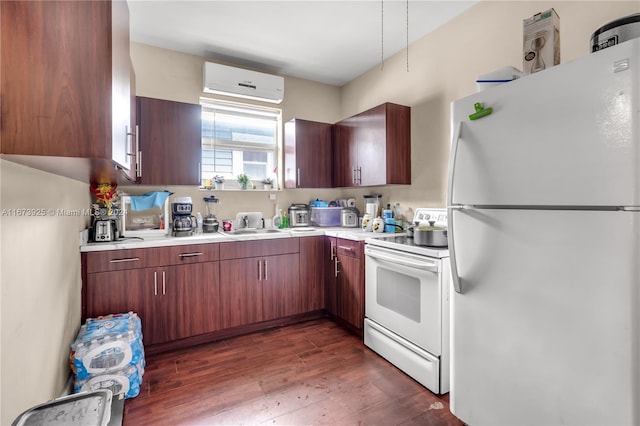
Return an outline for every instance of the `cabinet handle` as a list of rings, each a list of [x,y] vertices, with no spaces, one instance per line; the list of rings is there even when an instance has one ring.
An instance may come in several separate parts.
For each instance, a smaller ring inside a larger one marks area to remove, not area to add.
[[[356,185],[356,170],[355,166],[352,170],[352,184],[355,185]]]
[[[334,276],[338,278],[339,270],[338,266],[339,262],[337,258],[337,256],[334,260]]]
[[[203,255],[203,252],[195,252],[193,253],[183,253],[179,254],[179,257],[182,259],[190,257],[195,257]]]
[[[162,273],[162,292],[163,296],[166,295],[166,274],[164,270]]]
[[[157,296],[157,272],[154,272],[154,296]]]
[[[331,243],[330,248],[330,260],[333,260],[336,256],[336,245],[333,243]]]
[[[353,252],[354,251],[353,247],[343,246],[341,245],[337,247],[340,249],[343,250],[350,252]]]
[[[198,183],[198,185],[202,184],[202,163],[200,162],[198,162],[198,175],[196,180]]]
[[[300,177],[300,168],[298,168],[297,171],[296,181],[296,185],[297,187],[301,186]]]
[[[137,162],[136,173],[137,177],[142,177],[142,152],[140,148],[139,139],[139,126],[136,125],[135,141],[137,156]]]
[[[265,281],[268,280],[268,274],[267,261],[265,258],[264,263],[264,279]]]
[[[357,176],[358,181],[358,185],[361,185],[362,183],[361,175],[361,171],[362,167],[361,166],[357,168],[357,172],[358,172]]]
[[[108,262],[112,263],[116,263],[131,262],[137,261],[141,260],[137,257],[133,258],[129,258],[117,259],[113,259]]]
[[[259,259],[258,261],[258,280],[261,281],[262,279],[262,263]]]

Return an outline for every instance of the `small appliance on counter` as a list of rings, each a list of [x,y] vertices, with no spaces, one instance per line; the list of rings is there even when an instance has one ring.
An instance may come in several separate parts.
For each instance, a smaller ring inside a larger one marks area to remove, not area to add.
[[[217,208],[218,202],[219,204],[219,199],[214,196],[216,195],[211,195],[207,197],[204,197],[203,200],[205,203],[207,214],[203,221],[203,233],[213,233],[217,232],[219,227],[219,223],[216,216]]]
[[[341,211],[341,227],[355,228],[359,226],[359,210],[354,207],[344,207]]]
[[[288,209],[290,220],[290,227],[306,227],[310,225],[310,215],[309,206],[305,204],[292,204]]]
[[[196,225],[196,220],[192,213],[193,208],[191,197],[177,197],[171,205],[172,209],[172,236],[177,237],[190,236],[194,233]]]
[[[96,219],[93,224],[92,228],[91,237],[93,242],[112,242],[117,239],[119,234],[117,226],[117,221],[114,219]]]

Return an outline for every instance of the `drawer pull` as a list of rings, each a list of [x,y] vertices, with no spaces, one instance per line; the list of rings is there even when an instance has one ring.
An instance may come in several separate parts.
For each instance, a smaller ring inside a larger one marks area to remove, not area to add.
[[[353,247],[343,246],[339,245],[338,248],[342,250],[346,250],[347,251],[352,252],[354,251]]]
[[[108,262],[112,263],[116,263],[129,262],[139,261],[141,259],[137,257],[133,258],[129,258],[117,259],[113,259]]]
[[[200,256],[204,254],[203,252],[196,252],[192,253],[189,253],[179,254],[179,256],[182,260],[182,258],[195,257]]]

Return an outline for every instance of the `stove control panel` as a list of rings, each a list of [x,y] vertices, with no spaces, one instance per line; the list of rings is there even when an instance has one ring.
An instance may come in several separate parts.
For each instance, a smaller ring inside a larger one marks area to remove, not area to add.
[[[430,221],[435,221],[435,226],[446,227],[447,225],[447,209],[439,209],[417,208],[414,215],[413,221],[414,225],[418,221],[419,225],[428,226]]]

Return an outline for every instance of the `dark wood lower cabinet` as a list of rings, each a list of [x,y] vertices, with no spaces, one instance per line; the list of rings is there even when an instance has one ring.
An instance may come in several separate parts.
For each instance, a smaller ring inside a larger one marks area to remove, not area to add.
[[[332,317],[336,318],[353,328],[356,332],[361,333],[364,326],[364,268],[363,243],[339,238],[327,237],[325,247],[326,291],[326,308]]]
[[[194,344],[325,315],[327,311],[357,333],[363,328],[364,306],[364,261],[362,255],[363,243],[315,235],[312,237],[245,241],[83,253],[83,318],[132,311],[137,312],[142,321],[144,343],[155,351],[170,350],[184,344]]]
[[[86,282],[87,302],[87,316],[91,317],[131,311],[137,312],[142,321],[144,342],[148,345],[160,343],[211,332],[220,329],[218,262],[212,262],[156,268],[145,268],[89,274]]]

